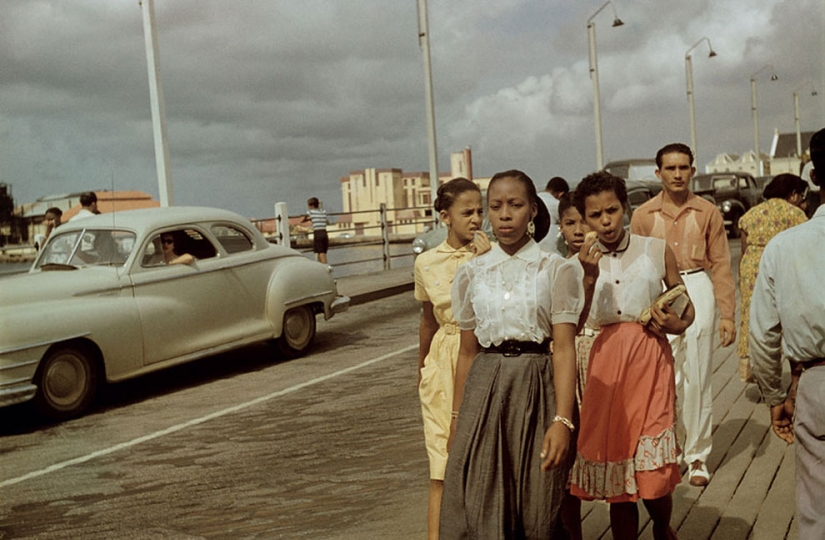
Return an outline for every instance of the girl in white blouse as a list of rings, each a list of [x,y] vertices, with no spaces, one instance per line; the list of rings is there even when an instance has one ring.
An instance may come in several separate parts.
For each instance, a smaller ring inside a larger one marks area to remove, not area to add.
[[[694,308],[689,304],[681,317],[669,308],[652,308],[653,320],[645,327],[639,321],[641,313],[663,292],[663,283],[669,287],[681,282],[674,254],[663,240],[632,235],[623,228],[627,196],[624,180],[601,171],[584,178],[575,189],[576,206],[599,239],[586,239],[578,254],[583,265],[597,264],[598,280],[587,288],[592,296],[588,325],[602,328],[592,346],[581,408],[581,429],[577,440],[578,452],[572,473],[571,493],[581,498],[605,500],[609,503],[612,535],[615,540],[637,537],[638,523],[637,499],[642,499],[653,521],[653,535],[656,540],[675,539],[677,534],[670,526],[672,492],[681,479],[678,464],[680,451],[675,436],[675,393],[674,360],[665,333],[680,334],[693,322]]]
[[[549,215],[537,195],[533,181],[522,172],[514,170],[495,174],[488,187],[488,216],[498,243],[487,253],[460,266],[452,288],[453,312],[461,330],[459,357],[455,377],[453,421],[441,513],[441,538],[551,538],[556,531],[558,511],[564,492],[570,463],[568,454],[575,409],[575,358],[574,337],[583,303],[582,270],[577,261],[569,261],[556,254],[542,251],[537,243],[549,229]],[[554,356],[549,355],[549,338],[554,340]]]

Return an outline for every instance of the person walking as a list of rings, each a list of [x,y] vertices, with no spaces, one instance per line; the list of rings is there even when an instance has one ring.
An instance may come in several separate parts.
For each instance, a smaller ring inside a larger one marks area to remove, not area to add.
[[[653,537],[658,540],[673,539],[677,536],[670,524],[672,509],[672,492],[681,480],[678,462],[680,453],[676,437],[674,360],[665,334],[682,334],[694,320],[694,308],[687,302],[683,314],[669,307],[651,307],[652,319],[646,325],[641,322],[642,313],[661,295],[663,282],[669,288],[682,283],[675,256],[663,239],[628,234],[622,226],[628,197],[624,180],[602,170],[584,178],[575,191],[576,206],[598,238],[585,239],[578,256],[583,266],[597,263],[598,275],[595,284],[589,281],[586,295],[593,298],[587,325],[601,328],[592,346],[581,409],[581,427],[577,441],[578,451],[571,475],[571,494],[585,500],[603,500],[609,503],[612,538],[618,540],[636,538],[638,529],[637,501],[641,498],[653,521]]]
[[[752,295],[761,257],[767,243],[780,232],[800,224],[807,220],[805,213],[799,206],[805,199],[806,183],[800,177],[790,174],[780,174],[771,180],[765,188],[763,196],[766,200],[748,210],[739,220],[741,255],[739,267],[740,321],[737,349],[740,379],[744,382],[750,383],[754,382],[750,365],[748,341],[749,337],[749,314]]]
[[[712,399],[711,374],[717,303],[720,314],[718,332],[722,348],[731,345],[736,337],[735,314],[735,288],[731,266],[731,256],[722,216],[714,204],[690,192],[690,181],[695,172],[691,148],[679,142],[663,146],[656,154],[657,176],[662,182],[662,191],[637,209],[632,215],[630,229],[633,234],[664,239],[675,255],[679,270],[695,309],[695,320],[685,333],[670,338],[676,364],[677,416],[684,439],[683,449],[690,484],[699,487],[708,485],[710,476],[706,463],[712,447]]]
[[[483,220],[483,204],[480,188],[467,178],[456,178],[439,186],[434,206],[448,230],[447,239],[436,247],[423,253],[416,258],[414,267],[415,297],[423,305],[419,328],[418,385],[430,471],[428,506],[428,538],[437,540],[444,475],[447,459],[447,442],[450,430],[455,367],[458,357],[460,331],[451,310],[451,286],[458,267],[475,256],[490,250],[490,241],[481,229]]]
[[[820,205],[809,221],[780,233],[768,242],[762,255],[750,307],[750,352],[754,377],[770,410],[771,425],[774,433],[786,442],[795,444],[796,462],[796,518],[800,539],[825,539],[825,469],[822,465],[825,460],[825,344],[825,289],[820,282],[825,268],[825,206]],[[810,143],[813,166],[811,179],[821,187],[825,182],[825,128],[814,134]],[[783,355],[790,360],[793,375],[790,389],[786,391],[782,382]],[[825,202],[825,190],[820,189],[821,202]]]
[[[557,534],[558,514],[568,477],[575,397],[575,359],[574,338],[583,300],[581,264],[541,250],[536,242],[548,233],[549,215],[538,197],[533,181],[522,171],[512,170],[494,174],[488,186],[488,214],[497,242],[488,254],[473,259],[459,267],[452,287],[452,309],[460,329],[460,343],[453,398],[453,419],[441,511],[440,536],[442,540],[473,538],[498,539],[548,539]],[[555,347],[552,357],[548,348],[551,336]]]

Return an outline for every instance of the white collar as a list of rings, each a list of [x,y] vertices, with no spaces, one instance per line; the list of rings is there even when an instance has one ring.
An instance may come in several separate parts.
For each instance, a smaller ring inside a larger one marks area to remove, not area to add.
[[[518,258],[528,262],[540,260],[542,252],[538,244],[531,238],[519,251],[512,255],[506,254],[498,243],[494,243],[491,250],[486,256],[488,263],[492,265],[499,264],[512,258]]]

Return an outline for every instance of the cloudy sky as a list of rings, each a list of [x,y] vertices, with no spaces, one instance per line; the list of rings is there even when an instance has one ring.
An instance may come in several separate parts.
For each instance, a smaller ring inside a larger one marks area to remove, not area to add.
[[[339,178],[357,169],[396,167],[408,171],[428,170],[423,63],[417,37],[416,0],[155,0],[175,203],[224,207],[254,218],[271,215],[274,202],[285,201],[296,214],[308,196],[318,195],[333,212],[342,208]],[[767,152],[774,129],[794,132],[793,92],[799,89],[802,130],[825,127],[825,3],[821,0],[614,0],[624,26],[613,29],[610,7],[596,17],[605,160],[652,156],[663,143],[690,140],[684,56],[694,43],[707,36],[719,56],[709,60],[705,43],[693,50],[693,65],[700,166],[722,152],[741,153],[753,148],[750,77],[769,64],[780,78],[771,83],[769,69],[757,76],[760,146]],[[142,16],[138,0],[3,0],[0,22],[0,182],[10,183],[17,204],[54,194],[93,189],[138,189],[158,197]],[[588,74],[586,21],[602,4],[602,0],[428,0],[440,170],[449,170],[449,153],[471,146],[476,177],[520,167],[540,185],[559,174],[574,182],[596,168],[592,83]]]

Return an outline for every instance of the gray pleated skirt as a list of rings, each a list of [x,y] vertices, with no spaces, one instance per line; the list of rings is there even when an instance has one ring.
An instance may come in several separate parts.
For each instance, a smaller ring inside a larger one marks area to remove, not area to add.
[[[549,355],[529,354],[513,357],[481,352],[475,359],[467,376],[454,439],[447,464],[441,510],[440,535],[441,540],[464,539],[551,539],[557,530],[559,509],[567,482],[570,464],[543,472],[540,455],[544,434],[555,415],[555,404],[552,363]]]

